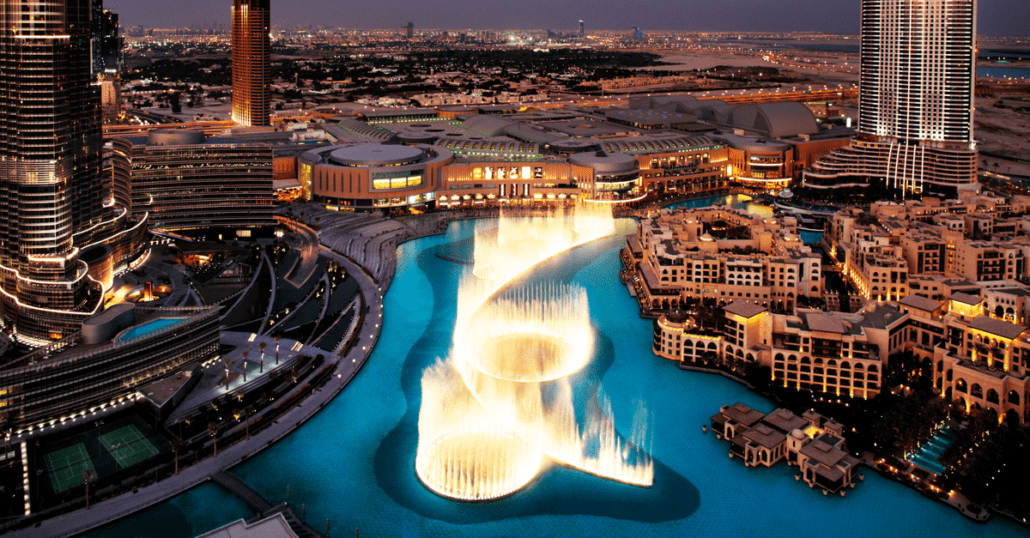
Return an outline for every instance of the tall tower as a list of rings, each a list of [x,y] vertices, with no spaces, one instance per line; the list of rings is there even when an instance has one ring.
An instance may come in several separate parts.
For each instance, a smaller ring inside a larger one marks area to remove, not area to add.
[[[915,193],[952,190],[974,184],[977,179],[977,156],[973,134],[973,117],[976,56],[976,0],[862,0],[861,70],[858,135],[852,144],[817,162],[805,176],[806,187],[826,188],[837,185],[840,179],[851,184],[862,178],[884,180],[889,187]]]
[[[84,316],[100,308],[100,291],[87,276],[88,266],[78,258],[79,249],[74,246],[77,233],[93,229],[104,217],[100,172],[102,140],[99,87],[93,84],[91,53],[91,0],[0,0],[0,209],[0,310],[6,323],[14,324],[19,337],[31,343],[43,343],[76,332]]]
[[[234,0],[232,11],[232,120],[244,126],[270,126],[271,75],[270,60],[270,0]]]
[[[585,36],[585,24],[583,20],[579,20],[579,38],[584,38]]]

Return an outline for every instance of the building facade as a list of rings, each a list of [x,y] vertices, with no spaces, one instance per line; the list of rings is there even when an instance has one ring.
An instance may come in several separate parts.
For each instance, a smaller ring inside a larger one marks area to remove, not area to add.
[[[891,188],[916,193],[930,191],[950,192],[973,185],[977,179],[977,153],[973,136],[973,105],[976,57],[976,0],[863,0],[859,134],[851,145],[832,152],[805,173],[805,186],[824,189],[845,186],[864,186],[872,180],[883,181]]]
[[[246,126],[270,126],[271,76],[270,53],[270,0],[234,0],[232,12],[232,117],[234,122]]]
[[[21,364],[0,371],[0,420],[15,433],[42,427],[45,423],[117,404],[131,397],[136,388],[149,381],[158,379],[187,364],[209,360],[218,354],[219,320],[217,307],[185,308],[152,308],[123,304],[93,318],[83,325],[84,330],[20,360]],[[89,337],[103,329],[107,334],[91,342]],[[160,328],[146,332],[147,323]],[[161,320],[175,320],[170,326]]]
[[[178,130],[172,131],[155,130],[150,132],[147,138],[135,137],[123,139],[131,145],[131,180],[130,193],[132,213],[138,219],[148,214],[151,228],[166,230],[195,230],[220,229],[235,230],[238,237],[248,237],[248,229],[273,225],[273,149],[266,143],[241,142],[230,139],[206,138],[201,131]],[[119,185],[115,188],[116,197],[124,197],[124,187]],[[116,149],[124,145],[118,142]]]
[[[80,260],[75,236],[100,224],[111,212],[102,203],[100,102],[99,87],[92,84],[90,53],[91,3],[87,0],[38,0],[22,2],[4,1],[0,10],[0,208],[0,302],[5,323],[12,324],[20,340],[38,344],[75,332],[83,319],[101,307],[99,288],[87,278],[87,265]]]

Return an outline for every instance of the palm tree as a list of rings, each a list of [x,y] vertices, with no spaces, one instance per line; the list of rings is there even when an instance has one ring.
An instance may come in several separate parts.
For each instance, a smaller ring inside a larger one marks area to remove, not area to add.
[[[243,382],[246,383],[247,381],[246,376],[247,372],[246,365],[249,353],[248,349],[241,352],[243,368]]]
[[[244,410],[244,415],[246,419],[245,430],[246,428],[246,437],[249,441],[250,437],[249,432],[249,427],[250,417],[254,414],[255,410],[254,405],[249,405]]]
[[[208,434],[213,438],[214,446],[214,457],[217,458],[217,435],[219,427],[219,424],[215,422],[211,422],[208,426]]]
[[[170,444],[174,455],[174,475],[178,476],[178,456],[179,452],[183,446],[182,441],[176,438],[172,440]]]
[[[281,335],[276,334],[274,337],[276,344],[276,365],[280,364],[279,363],[279,346],[281,338]]]
[[[226,391],[230,390],[229,389],[229,381],[230,381],[229,377],[231,361],[230,361],[229,357],[223,357],[222,360],[224,366],[225,374],[225,383]]]
[[[259,361],[259,373],[263,373],[263,355],[267,346],[266,342],[263,341],[259,343],[260,356]]]

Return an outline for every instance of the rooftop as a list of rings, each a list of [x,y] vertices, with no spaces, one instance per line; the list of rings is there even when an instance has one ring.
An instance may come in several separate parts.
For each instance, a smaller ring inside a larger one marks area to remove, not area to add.
[[[749,319],[767,311],[766,307],[745,301],[737,301],[725,307],[723,311]]]
[[[942,302],[930,299],[917,295],[909,295],[900,301],[900,304],[908,307],[927,312],[933,312],[940,308],[943,304]]]
[[[969,325],[971,328],[985,332],[1011,340],[1019,337],[1026,330],[1021,326],[1017,325],[985,316],[981,316],[973,320]]]

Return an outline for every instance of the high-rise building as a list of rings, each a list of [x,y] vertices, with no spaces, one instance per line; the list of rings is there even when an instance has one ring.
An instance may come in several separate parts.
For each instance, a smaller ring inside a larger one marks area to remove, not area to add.
[[[123,62],[123,40],[120,30],[118,14],[108,10],[103,10],[101,17],[100,51],[101,69],[103,74],[112,75],[117,75],[121,73]]]
[[[270,58],[270,0],[234,0],[232,11],[232,120],[244,126],[270,126],[271,75]]]
[[[95,77],[99,76],[103,71],[102,49],[103,21],[103,0],[92,0],[91,5],[90,25],[91,63],[92,74]]]
[[[406,38],[410,40],[414,38],[414,23],[409,21],[405,26],[406,34]]]
[[[118,207],[108,182],[103,179],[100,87],[94,83],[92,69],[91,0],[0,0],[0,231],[0,319],[23,342],[36,346],[74,336],[87,318],[103,310],[103,288],[110,283],[99,274],[122,271],[139,255],[145,232],[145,219],[132,224],[126,209]]]
[[[977,155],[973,133],[973,104],[976,58],[976,0],[862,0],[861,73],[858,135],[851,144],[819,160],[805,175],[805,185],[814,188],[834,188],[845,185],[856,186],[883,180],[888,187],[912,193],[952,191],[974,185],[977,180]]]
[[[584,39],[585,35],[585,24],[583,20],[579,20],[579,37]]]
[[[100,94],[91,74],[90,0],[3,0],[0,4],[0,208],[0,302],[6,322],[13,323],[21,338],[43,342],[76,330],[85,314],[101,308],[99,292],[90,285],[85,262],[79,261],[76,235],[100,224],[106,215],[102,200]]]

